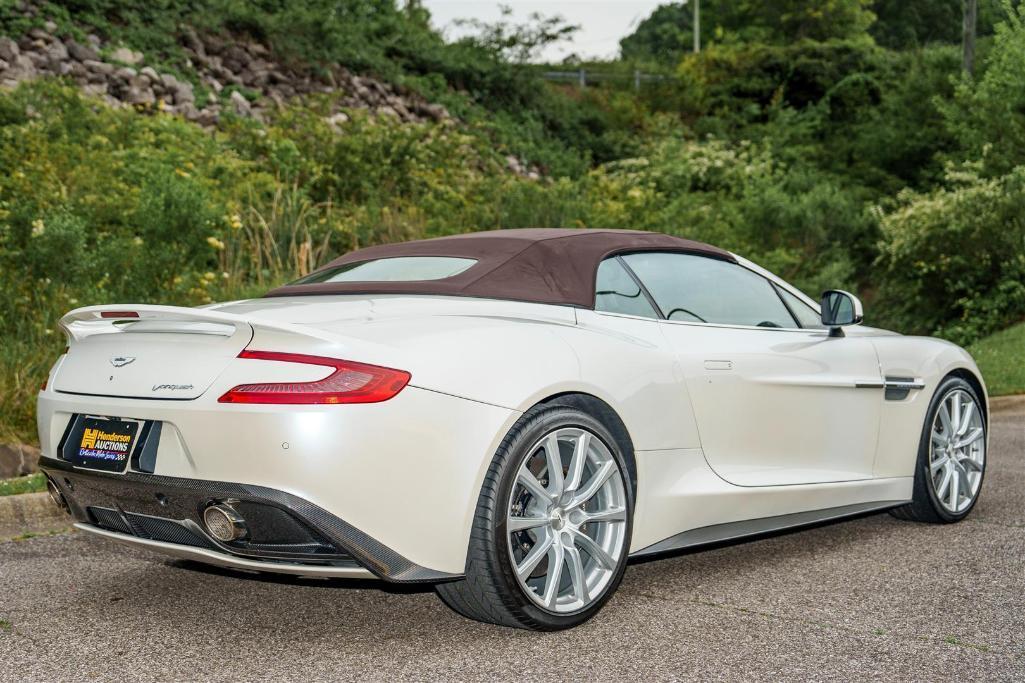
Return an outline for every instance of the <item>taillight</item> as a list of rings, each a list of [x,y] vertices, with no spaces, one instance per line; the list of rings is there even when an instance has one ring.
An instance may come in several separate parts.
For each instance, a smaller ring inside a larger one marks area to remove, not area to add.
[[[322,379],[310,382],[248,384],[238,385],[227,392],[217,400],[222,403],[276,404],[321,404],[372,403],[384,401],[393,397],[407,385],[411,377],[408,372],[345,360],[301,354],[243,350],[238,358],[266,360],[322,366],[334,368],[334,372]]]
[[[140,318],[138,312],[130,311],[104,311],[100,313],[101,318],[108,319]]]

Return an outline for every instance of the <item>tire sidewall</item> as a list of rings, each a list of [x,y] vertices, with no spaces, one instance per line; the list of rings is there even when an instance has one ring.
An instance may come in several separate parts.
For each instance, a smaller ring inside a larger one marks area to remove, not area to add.
[[[545,409],[544,419],[521,425],[505,451],[505,456],[500,475],[500,487],[493,516],[494,522],[493,530],[498,571],[509,595],[515,601],[515,608],[541,629],[556,630],[578,625],[593,617],[610,598],[617,588],[625,572],[631,542],[634,504],[634,487],[622,452],[611,432],[600,422],[589,414],[572,407],[558,406]],[[618,565],[602,596],[590,605],[571,613],[555,614],[541,608],[527,595],[513,571],[507,535],[507,517],[511,495],[515,486],[518,470],[529,449],[553,430],[571,427],[587,430],[602,441],[614,458],[622,476],[626,499],[627,516],[623,552]]]
[[[920,443],[917,476],[937,516],[944,522],[956,522],[965,518],[974,508],[981,496],[988,463],[988,417],[983,407],[981,399],[971,384],[959,377],[948,377],[939,386],[933,396],[927,412]],[[986,442],[984,466],[980,477],[979,491],[966,509],[958,513],[953,513],[946,509],[937,497],[929,470],[930,465],[931,431],[939,407],[948,394],[955,389],[965,390],[972,397],[979,409],[984,431],[983,438]]]

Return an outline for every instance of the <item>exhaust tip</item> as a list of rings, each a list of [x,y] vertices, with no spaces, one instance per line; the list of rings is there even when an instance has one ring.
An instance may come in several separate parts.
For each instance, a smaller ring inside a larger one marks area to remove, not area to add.
[[[236,510],[226,503],[216,503],[206,508],[203,513],[203,520],[207,531],[213,538],[221,542],[226,543],[242,539],[249,533],[244,519]]]
[[[69,513],[69,506],[58,486],[54,482],[54,481],[47,476],[47,492],[52,502],[59,508]]]

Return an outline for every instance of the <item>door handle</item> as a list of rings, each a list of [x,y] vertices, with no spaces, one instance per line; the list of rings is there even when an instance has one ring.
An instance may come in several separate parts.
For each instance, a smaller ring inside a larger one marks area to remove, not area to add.
[[[726,360],[704,360],[704,368],[707,370],[732,370],[732,361]]]

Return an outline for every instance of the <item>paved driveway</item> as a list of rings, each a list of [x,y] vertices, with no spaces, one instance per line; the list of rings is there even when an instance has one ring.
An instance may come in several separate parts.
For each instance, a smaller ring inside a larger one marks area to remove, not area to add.
[[[994,414],[990,463],[982,499],[969,521],[949,527],[899,522],[886,514],[631,566],[617,595],[597,619],[574,631],[539,635],[477,624],[459,618],[426,589],[382,589],[375,584],[350,585],[325,581],[255,578],[179,563],[74,533],[0,545],[0,680],[241,680],[445,679],[646,680],[651,678],[754,679],[1025,679],[1025,408]]]

